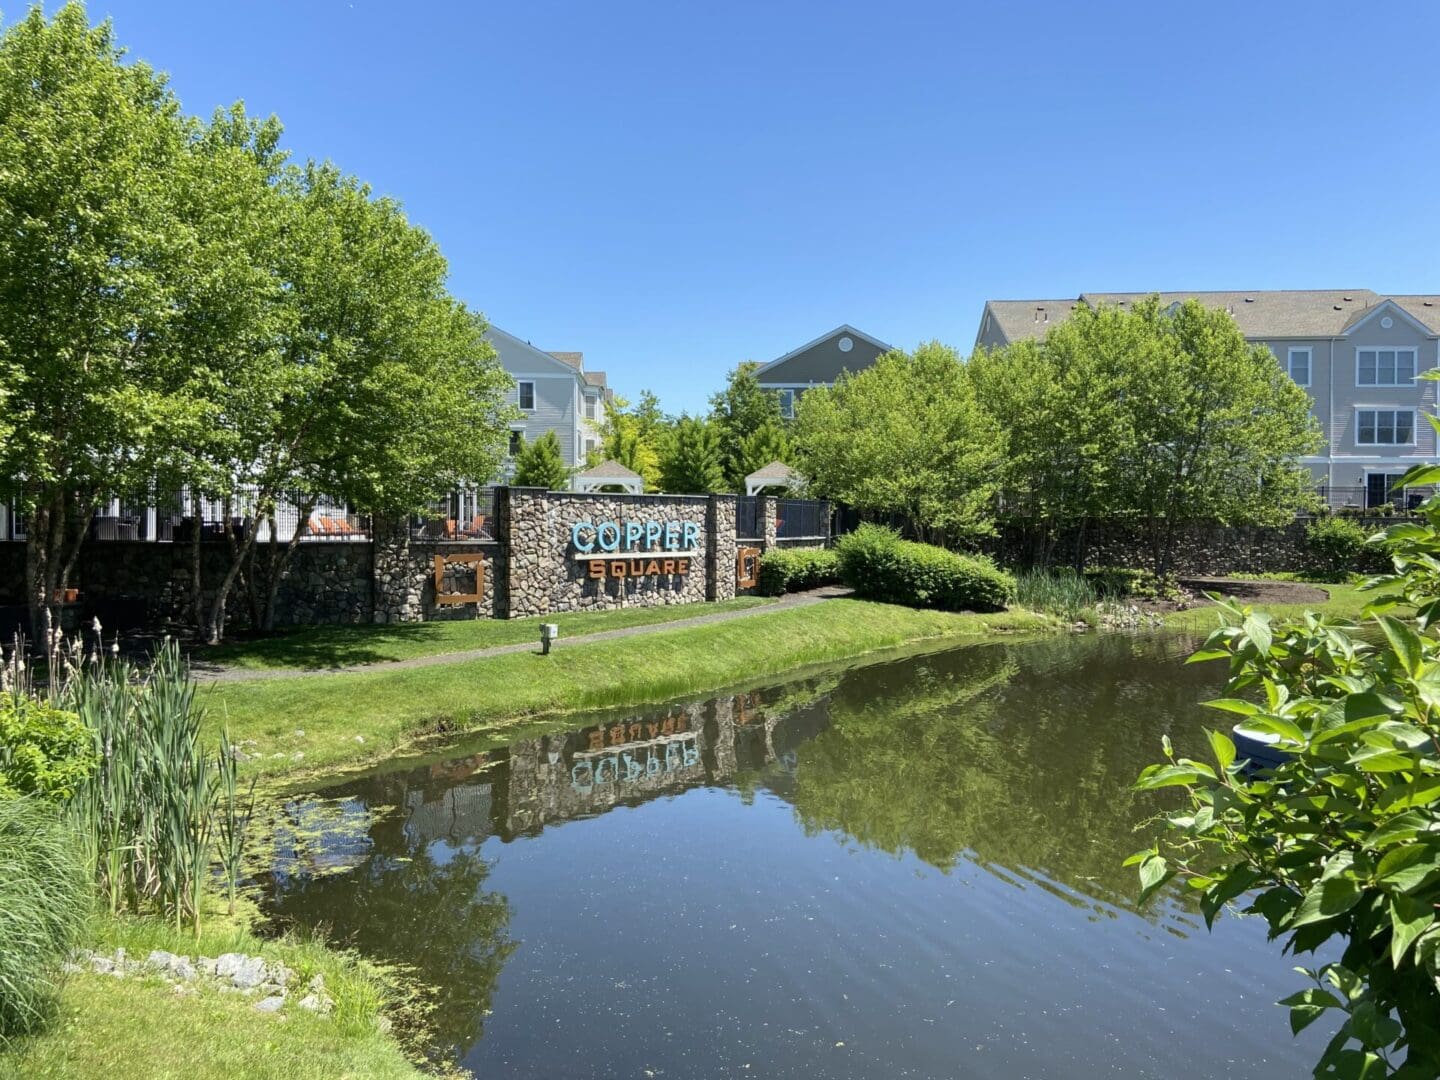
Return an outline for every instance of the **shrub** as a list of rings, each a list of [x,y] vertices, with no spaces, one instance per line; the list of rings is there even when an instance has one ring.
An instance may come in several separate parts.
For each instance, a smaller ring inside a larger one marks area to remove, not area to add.
[[[33,1031],[46,1017],[53,1002],[53,978],[77,939],[89,912],[90,889],[76,837],[60,820],[58,808],[46,799],[0,797],[0,1045],[13,1036]]]
[[[920,607],[984,611],[1002,610],[1015,596],[1015,581],[986,557],[959,554],[939,547],[902,540],[896,531],[880,526],[867,524],[840,539],[837,549],[841,579],[859,594],[874,599]]]
[[[68,799],[94,770],[98,759],[93,738],[76,714],[27,697],[8,694],[0,697],[0,796],[34,794],[49,798]]]
[[[837,583],[840,579],[837,551],[827,549],[773,549],[764,553],[760,560],[758,591],[765,595],[775,596]]]
[[[1306,553],[1308,568],[1315,575],[1332,580],[1340,580],[1352,573],[1379,568],[1375,564],[1374,548],[1367,548],[1367,532],[1357,521],[1348,517],[1333,516],[1312,521],[1306,529]]]

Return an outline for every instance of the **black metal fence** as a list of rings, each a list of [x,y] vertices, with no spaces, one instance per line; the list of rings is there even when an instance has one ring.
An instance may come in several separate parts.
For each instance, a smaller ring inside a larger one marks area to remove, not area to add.
[[[199,527],[202,539],[221,539],[229,533],[238,536],[253,526],[261,543],[273,538],[286,543],[299,532],[300,543],[368,540],[372,534],[370,518],[350,512],[342,503],[324,499],[317,501],[307,517],[302,520],[300,496],[279,500],[273,513],[258,519],[255,494],[242,493],[230,501],[202,498],[197,501],[178,494],[156,496],[152,504],[115,500],[94,514],[89,525],[89,538],[103,542],[130,541],[189,542]]]
[[[738,496],[736,510],[736,535],[738,539],[751,540],[763,540],[765,531],[760,512],[760,496]]]
[[[1333,511],[1356,510],[1374,511],[1379,510],[1406,513],[1414,511],[1425,498],[1432,494],[1434,489],[1430,487],[1404,488],[1392,488],[1386,480],[1377,474],[1373,481],[1364,485],[1318,485],[1315,491],[1322,503]]]
[[[444,541],[495,540],[494,487],[458,489],[436,504],[429,513],[415,516],[411,518],[411,534],[413,539],[438,540]]]
[[[776,539],[828,539],[830,535],[830,503],[824,500],[778,499],[776,511]]]

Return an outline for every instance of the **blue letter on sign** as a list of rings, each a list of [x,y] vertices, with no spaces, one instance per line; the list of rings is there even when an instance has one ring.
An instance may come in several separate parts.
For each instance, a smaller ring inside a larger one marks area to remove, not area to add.
[[[613,552],[618,549],[620,538],[620,527],[617,522],[607,521],[601,523],[597,528],[597,537],[600,548],[607,552]]]
[[[668,550],[679,550],[679,546],[680,542],[679,537],[679,522],[675,520],[668,520],[665,525],[665,534],[664,547]]]
[[[686,522],[682,525],[684,537],[683,543],[686,550],[695,550],[699,542],[700,526],[698,523],[690,522]]]
[[[575,524],[572,529],[572,544],[578,552],[587,553],[594,551],[595,541],[595,528],[589,521],[582,521]],[[590,532],[590,538],[588,542],[582,542],[581,536],[584,531]]]

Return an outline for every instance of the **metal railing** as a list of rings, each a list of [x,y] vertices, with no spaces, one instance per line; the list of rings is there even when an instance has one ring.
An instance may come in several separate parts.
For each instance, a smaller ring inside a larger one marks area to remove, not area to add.
[[[442,541],[495,540],[495,504],[493,487],[458,489],[447,498],[438,502],[430,513],[413,516],[411,520],[411,539]]]
[[[736,506],[736,535],[738,539],[755,540],[763,540],[765,534],[764,523],[761,519],[760,510],[760,496],[738,496]]]
[[[776,539],[828,539],[830,535],[830,503],[824,500],[778,499],[776,511]]]

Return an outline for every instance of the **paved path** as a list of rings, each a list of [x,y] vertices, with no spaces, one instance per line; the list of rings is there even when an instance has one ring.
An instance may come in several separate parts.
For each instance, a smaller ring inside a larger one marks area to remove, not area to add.
[[[514,644],[342,667],[311,668],[251,669],[219,667],[209,671],[195,670],[196,678],[202,683],[275,680],[320,675],[371,673],[443,665],[509,654],[539,651],[537,641]],[[552,645],[553,649],[736,620],[812,605],[828,599],[850,595],[851,590],[837,585],[788,595],[774,603],[736,610],[700,614],[687,618],[560,638]],[[537,633],[540,619],[535,619]]]

